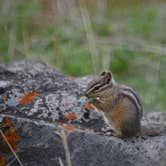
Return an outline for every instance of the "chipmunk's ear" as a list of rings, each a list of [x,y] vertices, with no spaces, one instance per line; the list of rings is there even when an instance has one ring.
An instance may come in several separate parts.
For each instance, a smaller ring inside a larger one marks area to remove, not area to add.
[[[99,75],[101,76],[105,76],[106,74],[106,72],[104,71]]]
[[[109,72],[107,72],[105,78],[105,82],[108,84],[111,80],[112,78],[112,74]]]
[[[112,78],[112,76],[111,72],[107,72],[107,77]]]

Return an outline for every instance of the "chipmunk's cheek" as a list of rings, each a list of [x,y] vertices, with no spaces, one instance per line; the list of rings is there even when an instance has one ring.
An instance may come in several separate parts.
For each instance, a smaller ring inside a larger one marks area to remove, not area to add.
[[[94,104],[99,104],[100,103],[100,99],[101,98],[98,97],[94,98],[93,103]]]

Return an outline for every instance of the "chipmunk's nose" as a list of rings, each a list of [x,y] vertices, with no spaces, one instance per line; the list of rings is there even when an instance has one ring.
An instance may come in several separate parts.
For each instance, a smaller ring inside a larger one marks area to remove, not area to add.
[[[84,92],[84,96],[88,97],[86,98],[91,98],[91,92],[87,90]]]

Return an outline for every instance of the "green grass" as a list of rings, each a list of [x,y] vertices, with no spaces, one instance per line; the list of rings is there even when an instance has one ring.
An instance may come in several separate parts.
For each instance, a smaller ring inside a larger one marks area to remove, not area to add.
[[[98,54],[94,61],[89,50],[86,38],[86,33],[80,15],[76,15],[74,21],[68,17],[66,17],[55,23],[51,24],[47,24],[44,17],[43,17],[41,8],[36,1],[31,0],[27,2],[12,3],[9,11],[4,15],[0,14],[0,34],[1,38],[0,43],[0,63],[7,63],[14,60],[25,59],[41,59],[60,69],[65,74],[73,76],[80,76],[94,74],[94,64],[98,73],[105,69],[103,62],[106,53],[105,48],[109,50],[107,54],[111,57],[106,67],[113,72],[114,76],[119,82],[130,85],[140,93],[145,111],[165,111],[166,109],[165,95],[166,87],[166,77],[165,73],[166,67],[166,54],[156,54],[153,50],[150,52],[139,49],[135,51],[130,49],[130,45],[124,42],[121,46],[114,48],[114,45],[109,44],[101,44],[97,41],[97,50]],[[150,44],[155,43],[156,45],[165,44],[166,38],[158,31],[158,27],[166,27],[165,23],[161,20],[162,16],[160,14],[162,9],[161,6],[153,5],[140,6],[130,6],[124,10],[110,9],[103,14],[102,20],[98,20],[95,16],[99,13],[94,13],[91,11],[92,30],[99,40],[103,40],[112,41],[112,38],[121,37],[125,38],[140,39]],[[9,49],[11,40],[9,35],[14,31],[14,48],[11,56]],[[2,7],[2,3],[0,3],[0,8]]]

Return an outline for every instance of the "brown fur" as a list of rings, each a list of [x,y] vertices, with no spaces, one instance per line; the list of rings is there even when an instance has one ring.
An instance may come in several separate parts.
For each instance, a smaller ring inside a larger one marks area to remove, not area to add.
[[[137,110],[133,102],[126,96],[119,96],[115,102],[113,103],[109,102],[112,101],[111,98],[107,99],[107,100],[103,98],[100,100],[96,101],[95,100],[93,104],[104,113],[107,118],[112,126],[116,133],[118,133],[119,137],[126,137],[135,135],[139,132],[140,128],[140,122],[138,118],[137,111]]]
[[[124,107],[123,107],[122,103],[118,103],[109,113],[107,113],[108,116],[106,117],[110,117],[110,121],[112,121],[114,125],[115,128],[119,130],[121,129],[124,121],[125,117]]]

